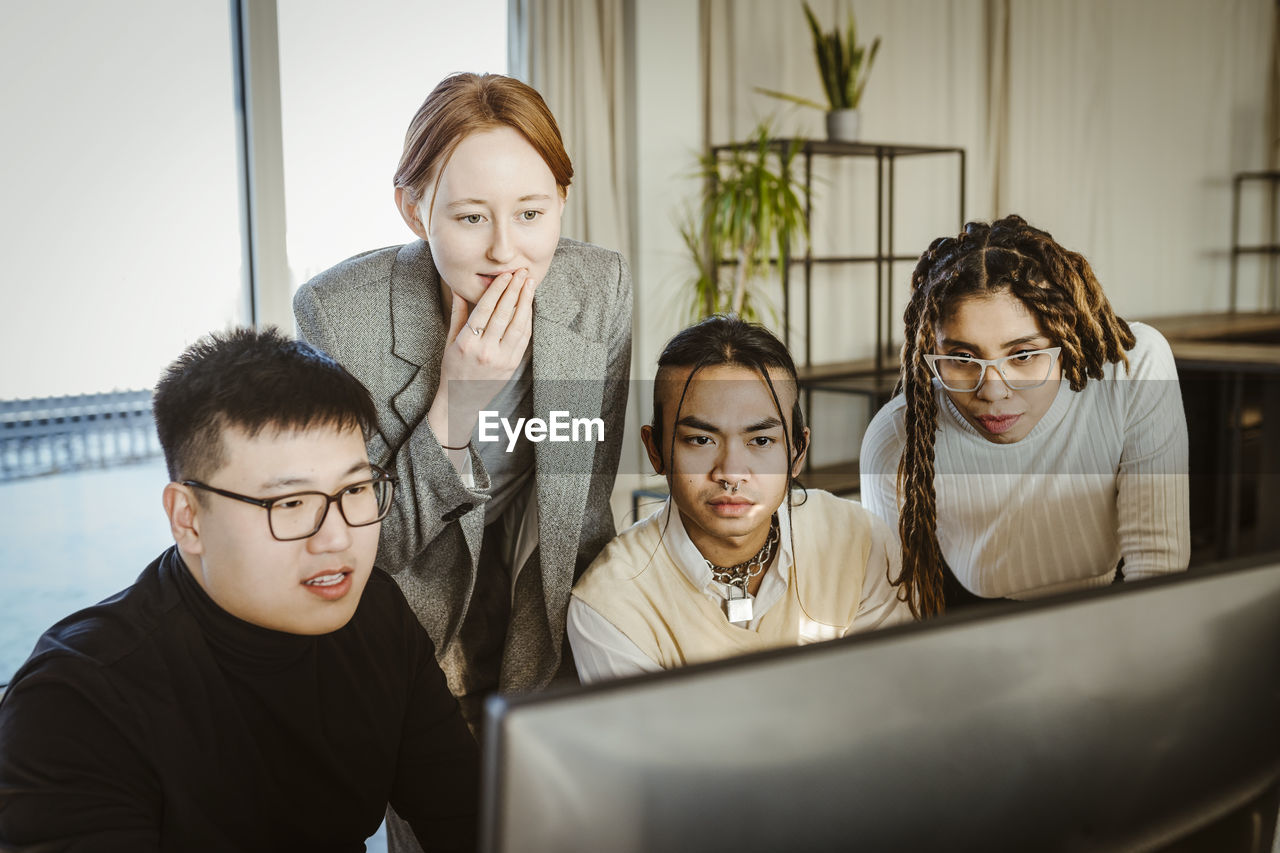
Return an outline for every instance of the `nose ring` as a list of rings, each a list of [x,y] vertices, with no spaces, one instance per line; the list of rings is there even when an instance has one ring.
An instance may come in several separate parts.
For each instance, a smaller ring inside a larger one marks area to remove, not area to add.
[[[729,482],[722,479],[718,481],[721,487],[732,494],[736,494],[738,491],[742,481],[735,482],[731,487]]]

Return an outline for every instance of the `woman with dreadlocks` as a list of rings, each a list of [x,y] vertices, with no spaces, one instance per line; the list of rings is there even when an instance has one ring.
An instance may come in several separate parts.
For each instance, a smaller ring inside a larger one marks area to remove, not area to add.
[[[1119,578],[1137,579],[1185,569],[1189,560],[1187,434],[1174,361],[1168,344],[1155,328],[1117,318],[1085,258],[1015,215],[990,223],[972,222],[957,236],[936,239],[917,263],[907,310],[899,394],[875,416],[864,437],[861,455],[863,504],[899,528],[904,561],[898,590],[918,616],[936,615],[950,606],[1004,598],[1022,599],[1108,584]]]

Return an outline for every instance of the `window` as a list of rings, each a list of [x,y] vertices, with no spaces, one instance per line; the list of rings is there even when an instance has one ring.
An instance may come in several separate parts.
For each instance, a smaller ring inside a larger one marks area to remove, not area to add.
[[[0,432],[0,671],[0,684],[7,682],[43,630],[69,613],[126,587],[172,540],[159,502],[167,478],[149,428],[105,417],[106,409],[130,406],[129,400],[82,396],[134,389],[144,402],[164,365],[202,333],[243,321],[238,179],[227,0],[116,0],[70,0],[55,4],[26,4],[0,28],[0,109],[7,118],[0,182],[6,188],[0,223],[6,267],[0,325],[0,408],[8,422],[32,418],[14,411],[63,412],[66,429],[15,438],[13,426]],[[85,409],[101,405],[95,424]]]
[[[123,588],[172,541],[159,501],[167,477],[150,425],[105,418],[106,410],[137,408],[164,368],[184,347],[209,331],[246,322],[229,15],[226,0],[122,0],[113,4],[70,0],[59,4],[30,4],[0,32],[0,71],[15,84],[0,88],[0,104],[10,129],[0,167],[5,196],[0,217],[7,267],[0,321],[0,425],[62,412],[66,431],[0,430],[0,683],[6,683],[47,626]],[[391,180],[408,120],[433,86],[452,70],[506,71],[507,1],[380,0],[355,7],[340,0],[280,0],[277,5],[289,256],[294,285],[351,254],[413,238],[393,208]]]
[[[147,391],[177,353],[206,332],[247,322],[229,9],[227,0],[116,0],[69,0],[58,4],[28,4],[0,30],[0,105],[9,127],[0,173],[5,192],[0,218],[7,268],[0,323],[0,589],[0,691],[28,655],[40,634],[59,619],[125,588],[172,541],[159,499],[167,477],[147,414]],[[392,204],[391,180],[408,120],[435,83],[454,70],[506,72],[507,0],[378,0],[355,7],[341,0],[279,0],[277,6],[289,258],[293,285],[356,252],[412,239]],[[367,842],[372,853],[387,850],[382,830]],[[38,422],[52,412],[65,429]]]
[[[375,0],[357,5],[341,0],[278,0],[278,15],[288,257],[294,286],[353,254],[415,239],[394,208],[392,179],[410,119],[434,86],[448,74],[458,71],[507,73],[507,0],[428,0]]]

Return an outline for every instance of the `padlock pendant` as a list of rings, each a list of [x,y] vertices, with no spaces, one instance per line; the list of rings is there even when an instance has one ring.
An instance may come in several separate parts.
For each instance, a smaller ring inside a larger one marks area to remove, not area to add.
[[[753,612],[753,599],[743,591],[731,585],[728,592],[729,596],[724,602],[724,608],[728,621],[732,623],[747,623],[751,621]],[[743,597],[737,598],[733,597],[735,591],[740,593]]]

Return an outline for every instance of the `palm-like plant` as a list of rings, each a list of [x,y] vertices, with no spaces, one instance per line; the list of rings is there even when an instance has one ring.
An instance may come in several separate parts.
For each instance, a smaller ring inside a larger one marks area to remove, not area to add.
[[[880,37],[875,37],[869,47],[858,44],[855,16],[850,8],[846,28],[843,35],[838,27],[825,32],[807,2],[801,2],[812,33],[815,55],[828,104],[824,105],[811,99],[763,88],[756,89],[763,94],[823,110],[857,109],[880,45]]]
[[[701,156],[696,176],[702,179],[704,188],[695,214],[687,215],[679,230],[698,268],[690,314],[694,317],[729,311],[748,319],[760,319],[757,303],[763,300],[752,285],[766,275],[770,262],[789,253],[796,238],[807,235],[802,185],[792,177],[790,165],[801,144],[797,140],[781,148],[773,142],[771,126],[765,121],[753,132],[749,145],[732,148],[725,157],[711,153]]]

